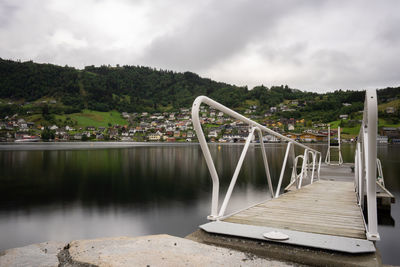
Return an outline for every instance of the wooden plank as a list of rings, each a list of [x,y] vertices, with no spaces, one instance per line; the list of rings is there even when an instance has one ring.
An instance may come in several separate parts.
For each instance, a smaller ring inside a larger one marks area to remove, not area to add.
[[[334,181],[320,180],[304,187],[299,190],[294,190],[282,195],[278,198],[267,201],[223,219],[227,222],[278,228],[313,233],[323,234],[365,239],[365,228],[361,210],[358,205],[353,182]],[[333,170],[332,166],[329,170]]]

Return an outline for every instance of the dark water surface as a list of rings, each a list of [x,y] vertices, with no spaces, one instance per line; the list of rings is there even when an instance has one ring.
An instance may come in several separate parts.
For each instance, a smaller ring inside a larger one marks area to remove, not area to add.
[[[87,143],[57,144],[18,144],[0,145],[0,250],[51,240],[66,241],[111,236],[132,236],[165,233],[182,237],[196,230],[198,225],[206,222],[206,216],[210,213],[211,195],[211,180],[198,144],[166,145],[122,143]],[[269,197],[260,148],[258,145],[251,145],[248,152],[229,205],[227,212],[236,210],[261,201]],[[397,254],[400,246],[400,205],[396,203],[392,207],[391,217],[387,220],[391,225],[380,225],[379,229],[382,241],[377,243],[385,264],[400,264],[400,258]],[[221,182],[220,202],[224,196],[243,146],[239,145],[210,145],[211,150]],[[391,192],[400,200],[400,146],[384,145],[378,147],[378,155],[382,162],[386,185]],[[276,186],[285,150],[285,144],[267,144],[267,150],[274,187]],[[343,157],[345,162],[353,162],[354,152],[354,145],[343,145]],[[325,152],[326,145],[314,145],[316,149]],[[285,176],[284,187],[289,181],[288,171]]]

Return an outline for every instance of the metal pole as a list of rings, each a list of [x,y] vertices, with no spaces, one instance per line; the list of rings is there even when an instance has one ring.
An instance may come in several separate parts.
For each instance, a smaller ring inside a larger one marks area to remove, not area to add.
[[[193,125],[197,135],[204,157],[212,179],[212,194],[211,213],[208,217],[209,220],[215,220],[218,215],[218,208],[219,186],[219,178],[213,161],[203,132],[201,126],[199,119],[199,110],[202,100],[201,98],[196,98],[193,104],[192,109],[192,117]]]
[[[367,112],[368,116],[367,119],[367,123],[365,130],[368,136],[367,141],[365,144],[368,148],[368,151],[366,161],[367,192],[368,218],[368,229],[367,236],[369,240],[379,240],[380,238],[378,231],[377,222],[377,214],[376,191],[376,171],[377,145],[376,141],[377,133],[377,99],[376,90],[366,90],[366,97]]]
[[[330,126],[328,126],[328,148],[327,153],[325,159],[325,163],[330,164]]]
[[[305,168],[306,170],[307,163],[308,149],[305,149],[303,160],[302,168],[300,176],[300,179],[297,189],[300,189],[302,184],[302,181]]]
[[[313,183],[314,175],[315,167],[316,157],[315,153],[310,151],[313,159],[312,171],[311,176],[311,184]]]
[[[220,217],[224,215],[226,208],[232,193],[242,165],[246,154],[250,143],[254,133],[255,128],[253,127],[250,132],[249,136],[246,140],[245,145],[242,152],[237,165],[230,184],[224,200],[220,211],[218,215]]]
[[[281,171],[278,184],[275,195],[275,198],[278,198],[280,193],[280,190],[284,174],[288,157],[290,149],[292,142],[289,142],[287,146],[285,155],[284,160],[283,162]]]
[[[318,180],[320,180],[320,171],[322,158],[322,154],[320,152],[319,154],[319,158],[318,173]]]
[[[339,160],[338,164],[341,165],[343,162],[341,151],[341,135],[340,126],[338,126],[338,142]]]
[[[270,193],[272,198],[274,198],[274,193],[273,189],[272,184],[269,167],[267,158],[263,141],[262,135],[262,131],[258,128],[255,129],[257,130],[259,135],[260,143],[262,154],[265,170],[267,177],[269,189]]]
[[[361,154],[361,146],[359,142],[357,142],[356,155],[357,160],[356,165],[357,163],[357,167],[358,173],[357,171],[358,178],[357,176],[358,182],[358,191],[359,203],[363,208],[363,202],[364,198],[363,193],[363,186],[362,179],[364,170],[363,169]]]

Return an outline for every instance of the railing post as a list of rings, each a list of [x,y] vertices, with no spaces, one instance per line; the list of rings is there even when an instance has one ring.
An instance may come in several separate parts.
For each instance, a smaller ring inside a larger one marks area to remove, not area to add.
[[[313,183],[314,175],[315,167],[316,157],[315,152],[311,152],[311,153],[313,160],[312,170],[311,177],[311,184]]]
[[[376,191],[376,171],[377,145],[376,141],[377,133],[377,107],[376,90],[367,90],[366,92],[367,118],[367,123],[365,129],[367,140],[364,139],[366,147],[368,147],[366,155],[366,159],[367,197],[368,219],[368,229],[367,236],[369,240],[378,240],[380,239],[378,231],[377,222],[377,214]]]
[[[199,118],[199,109],[201,104],[203,100],[203,97],[199,97],[195,99],[192,108],[192,119],[193,125],[197,135],[204,157],[212,179],[212,194],[211,213],[207,218],[211,220],[215,220],[218,215],[218,208],[219,186],[219,180],[217,172],[210,153],[204,134],[202,130]]]
[[[308,149],[305,149],[304,154],[302,168],[301,172],[300,177],[299,183],[297,189],[300,189],[302,185],[303,176],[306,177],[307,177],[307,174],[306,172],[306,175],[304,175],[304,171],[307,172],[307,169],[306,171],[307,165],[308,159],[307,161],[308,153]]]
[[[292,142],[288,142],[284,159],[282,166],[281,172],[280,175],[278,184],[275,195],[275,198],[278,198],[280,194],[280,190],[284,174],[286,167],[287,160],[289,155],[290,148],[292,144]]]
[[[329,164],[330,162],[330,124],[328,127],[328,149],[325,159],[325,163]]]
[[[274,198],[274,193],[273,189],[272,184],[269,167],[267,158],[263,141],[262,135],[262,131],[258,128],[255,129],[257,130],[259,135],[260,143],[262,154],[265,170],[268,182],[269,190],[272,198]]]
[[[357,176],[358,182],[358,191],[359,203],[363,208],[364,204],[363,187],[363,183],[362,179],[364,171],[362,161],[361,146],[359,142],[357,142],[356,154],[357,160],[357,165],[358,173],[357,171],[358,178]]]
[[[255,128],[253,127],[250,132],[249,135],[246,140],[245,145],[242,152],[235,170],[230,184],[224,200],[219,213],[217,217],[222,217],[224,214],[232,193],[241,168],[248,149],[250,143],[254,133]]]
[[[319,152],[319,157],[318,172],[318,180],[320,180],[320,171],[322,158],[322,154],[320,153]]]

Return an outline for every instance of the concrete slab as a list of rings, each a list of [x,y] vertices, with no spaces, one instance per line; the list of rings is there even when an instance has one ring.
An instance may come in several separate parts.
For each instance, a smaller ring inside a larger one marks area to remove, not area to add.
[[[7,266],[14,267],[12,266],[25,267],[37,266],[50,267],[55,267],[59,265],[57,255],[64,247],[65,243],[57,242],[46,242],[44,243],[35,244],[23,247],[11,249],[1,252],[0,253],[0,266]]]
[[[202,244],[191,240],[165,235],[153,235],[133,238],[129,237],[118,237],[89,240],[80,240],[71,242],[60,254],[60,266],[291,266],[286,263],[257,257],[251,254],[224,248]]]

